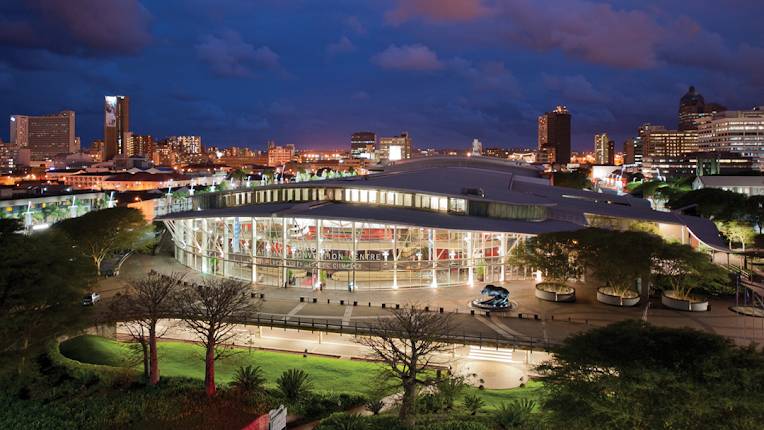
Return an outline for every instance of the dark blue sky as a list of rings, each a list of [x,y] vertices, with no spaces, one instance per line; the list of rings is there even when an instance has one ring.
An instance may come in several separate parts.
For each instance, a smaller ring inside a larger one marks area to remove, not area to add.
[[[764,0],[697,1],[659,0],[600,2],[589,0],[410,0],[392,1],[268,0],[264,1],[204,0],[0,0],[0,115],[47,113],[70,108],[77,112],[77,132],[84,144],[103,135],[103,95],[120,94],[131,96],[131,127],[136,134],[200,134],[205,145],[262,147],[268,138],[302,147],[345,148],[353,131],[371,130],[385,136],[409,130],[417,147],[467,147],[475,136],[486,146],[536,146],[536,116],[558,104],[566,104],[573,115],[574,148],[591,149],[593,133],[605,131],[617,140],[617,149],[644,121],[675,127],[678,99],[692,83],[709,100],[740,109],[764,104],[764,37],[761,32]],[[8,121],[3,119],[0,136],[8,140]]]

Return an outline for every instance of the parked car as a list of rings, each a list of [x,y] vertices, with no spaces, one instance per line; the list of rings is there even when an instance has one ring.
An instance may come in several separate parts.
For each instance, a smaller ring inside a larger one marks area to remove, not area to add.
[[[93,305],[97,302],[101,300],[101,295],[94,292],[90,292],[83,298],[82,303],[83,306],[89,306]]]

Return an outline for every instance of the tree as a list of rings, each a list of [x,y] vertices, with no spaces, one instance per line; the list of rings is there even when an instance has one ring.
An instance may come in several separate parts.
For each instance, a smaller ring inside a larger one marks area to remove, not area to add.
[[[230,385],[242,394],[249,396],[258,391],[263,391],[266,380],[262,368],[259,366],[248,365],[239,367]]]
[[[153,242],[152,227],[145,220],[138,209],[124,207],[113,208],[90,212],[82,216],[65,220],[55,224],[54,228],[67,234],[78,246],[82,253],[92,259],[96,268],[96,274],[100,276],[102,261],[118,251],[136,251],[149,248]]]
[[[396,379],[403,390],[399,418],[406,427],[411,428],[415,425],[416,414],[415,403],[419,386],[432,384],[436,381],[424,377],[424,371],[436,363],[438,353],[446,351],[449,345],[440,341],[439,337],[447,333],[451,315],[429,312],[412,305],[407,305],[391,311],[390,318],[380,318],[377,323],[378,331],[374,336],[358,337],[357,342],[371,349],[373,356],[384,364],[386,376]]]
[[[668,285],[670,289],[674,291],[677,296],[689,300],[694,289],[700,289],[709,294],[717,294],[721,292],[731,292],[731,285],[729,275],[725,270],[712,262],[708,255],[693,250],[690,246],[677,243],[664,243],[656,255],[656,271],[658,275],[659,285]]]
[[[127,327],[132,337],[143,346],[144,358],[144,368],[148,364],[148,375],[150,385],[156,385],[159,381],[160,376],[158,360],[157,339],[164,334],[156,332],[159,320],[168,316],[172,310],[172,300],[182,287],[183,276],[179,274],[167,276],[155,272],[151,272],[141,279],[129,282],[127,290],[111,304],[111,308],[114,318],[128,323]]]
[[[574,235],[568,232],[542,234],[528,239],[524,243],[518,244],[513,250],[511,256],[514,265],[530,268],[532,270],[541,270],[545,277],[556,283],[564,283],[570,278],[577,278],[580,272],[580,268],[575,257],[575,250]]]
[[[759,429],[764,418],[764,411],[760,406],[764,398],[759,382],[764,375],[764,355],[753,347],[745,348],[736,347],[729,339],[713,334],[685,328],[679,329],[653,326],[639,320],[627,320],[568,337],[562,345],[553,349],[553,359],[538,367],[543,385],[541,410],[549,427],[573,430],[598,428],[621,429]]]
[[[764,224],[764,196],[757,195],[747,197],[745,209],[746,217],[754,226],[756,228],[755,232],[762,233],[762,224]]]
[[[577,170],[575,171],[567,172],[557,171],[552,173],[552,182],[554,186],[578,189],[587,189],[591,187],[592,183],[588,176],[590,172]]]
[[[683,193],[678,193],[671,198],[667,204],[668,207],[675,210],[694,206],[694,211],[699,215],[714,220],[729,220],[737,218],[743,215],[746,201],[746,196],[742,194],[715,188],[703,188]]]
[[[737,220],[731,220],[729,221],[717,221],[716,225],[720,232],[728,239],[730,248],[732,248],[733,243],[737,243],[741,244],[743,253],[747,247],[745,246],[754,243],[755,233],[752,226],[745,222]]]
[[[285,371],[281,374],[277,380],[277,385],[282,396],[288,401],[295,402],[304,397],[311,387],[311,379],[308,373],[307,373],[301,369],[292,368]]]
[[[0,353],[3,357],[0,362],[8,366],[14,366],[17,372],[23,371],[30,362],[30,358],[41,351],[59,335],[80,329],[86,322],[89,312],[83,312],[80,302],[85,293],[90,287],[92,280],[89,272],[93,269],[88,260],[74,250],[68,238],[54,231],[39,232],[28,236],[15,233],[20,225],[16,220],[3,220],[0,224],[0,316]]]
[[[183,289],[176,299],[176,306],[181,318],[198,339],[205,350],[205,389],[209,398],[216,394],[215,375],[215,361],[225,355],[228,351],[224,345],[236,335],[233,329],[237,318],[241,319],[257,309],[257,304],[253,304],[249,297],[249,286],[242,282],[230,279],[216,278],[208,278],[198,285],[192,285]]]

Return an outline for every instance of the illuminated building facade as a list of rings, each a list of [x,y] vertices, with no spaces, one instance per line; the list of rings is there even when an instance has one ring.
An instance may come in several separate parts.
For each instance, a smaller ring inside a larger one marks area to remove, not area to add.
[[[400,134],[402,135],[391,137],[380,137],[378,142],[377,155],[378,160],[385,162],[402,160],[411,158],[412,154],[412,139],[406,131]]]
[[[102,159],[106,161],[110,160],[117,156],[127,156],[128,147],[127,146],[131,136],[129,129],[129,97],[125,96],[106,96],[104,107],[104,138],[103,155]]]
[[[538,143],[539,157],[538,162],[545,163],[555,163],[566,164],[571,161],[571,115],[565,106],[558,106],[551,112],[545,113],[538,118]]]
[[[48,160],[59,154],[71,154],[79,151],[79,142],[75,136],[75,111],[63,111],[57,114],[40,116],[14,115],[10,117],[10,127],[11,147],[15,150],[28,149],[31,159],[37,161]]]
[[[192,210],[161,216],[173,236],[177,261],[200,272],[245,280],[265,286],[351,290],[501,283],[518,273],[508,258],[513,247],[526,237],[546,232],[574,230],[589,226],[624,229],[636,222],[653,222],[663,235],[688,243],[702,243],[721,248],[725,247],[711,221],[652,210],[646,200],[554,187],[541,177],[539,169],[518,163],[486,157],[430,157],[396,162],[376,175],[275,185],[194,196]]]

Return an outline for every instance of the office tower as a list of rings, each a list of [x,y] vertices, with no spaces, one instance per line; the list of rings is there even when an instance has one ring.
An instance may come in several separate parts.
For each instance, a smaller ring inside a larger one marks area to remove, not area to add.
[[[627,139],[624,144],[624,164],[641,165],[643,158],[643,146],[642,139],[638,136],[634,138]]]
[[[10,143],[4,143],[0,138],[0,169],[1,173],[5,174],[10,172],[14,169],[15,165],[14,156],[11,145]]]
[[[640,127],[639,134],[642,144],[643,156],[660,157],[672,157],[698,151],[698,146],[697,141],[698,135],[697,131],[693,130],[677,131],[679,130],[667,130],[664,126],[645,124]]]
[[[63,111],[57,114],[38,116],[14,115],[10,117],[11,147],[15,150],[28,149],[31,160],[40,161],[51,159],[56,155],[73,153],[79,150],[75,136],[75,113],[71,111]]]
[[[764,106],[745,111],[729,111],[719,112],[701,119],[698,131],[698,147],[700,151],[719,152],[732,152],[753,158],[758,164],[760,169],[764,167]]]
[[[716,103],[705,103],[704,97],[696,91],[695,86],[690,86],[688,92],[680,98],[678,114],[678,131],[697,130],[700,120],[705,117],[711,116],[713,113],[725,111],[725,107]]]
[[[610,140],[607,133],[603,133],[594,135],[594,148],[595,164],[608,165],[613,165],[615,160],[614,141]]]
[[[570,162],[571,150],[571,116],[565,106],[558,106],[551,112],[547,112],[538,117],[538,146],[541,162],[556,163],[566,164]]]
[[[203,155],[203,150],[201,136],[185,135],[187,136],[171,136],[167,138],[167,142],[171,147],[175,151],[180,155]]]
[[[112,159],[116,156],[128,156],[127,140],[129,129],[129,97],[125,96],[106,96],[104,110],[105,117],[104,128],[104,149],[103,160],[107,161]]]
[[[399,136],[387,137],[381,137],[378,143],[377,154],[379,161],[394,161],[411,158],[412,152],[412,140],[407,132],[402,132]]]
[[[374,153],[374,149],[376,145],[376,134],[372,132],[364,131],[351,134],[351,156],[355,158],[372,158]]]
[[[141,155],[150,157],[154,150],[154,141],[152,135],[132,135],[130,140],[128,142],[128,146],[127,155],[132,156]]]

